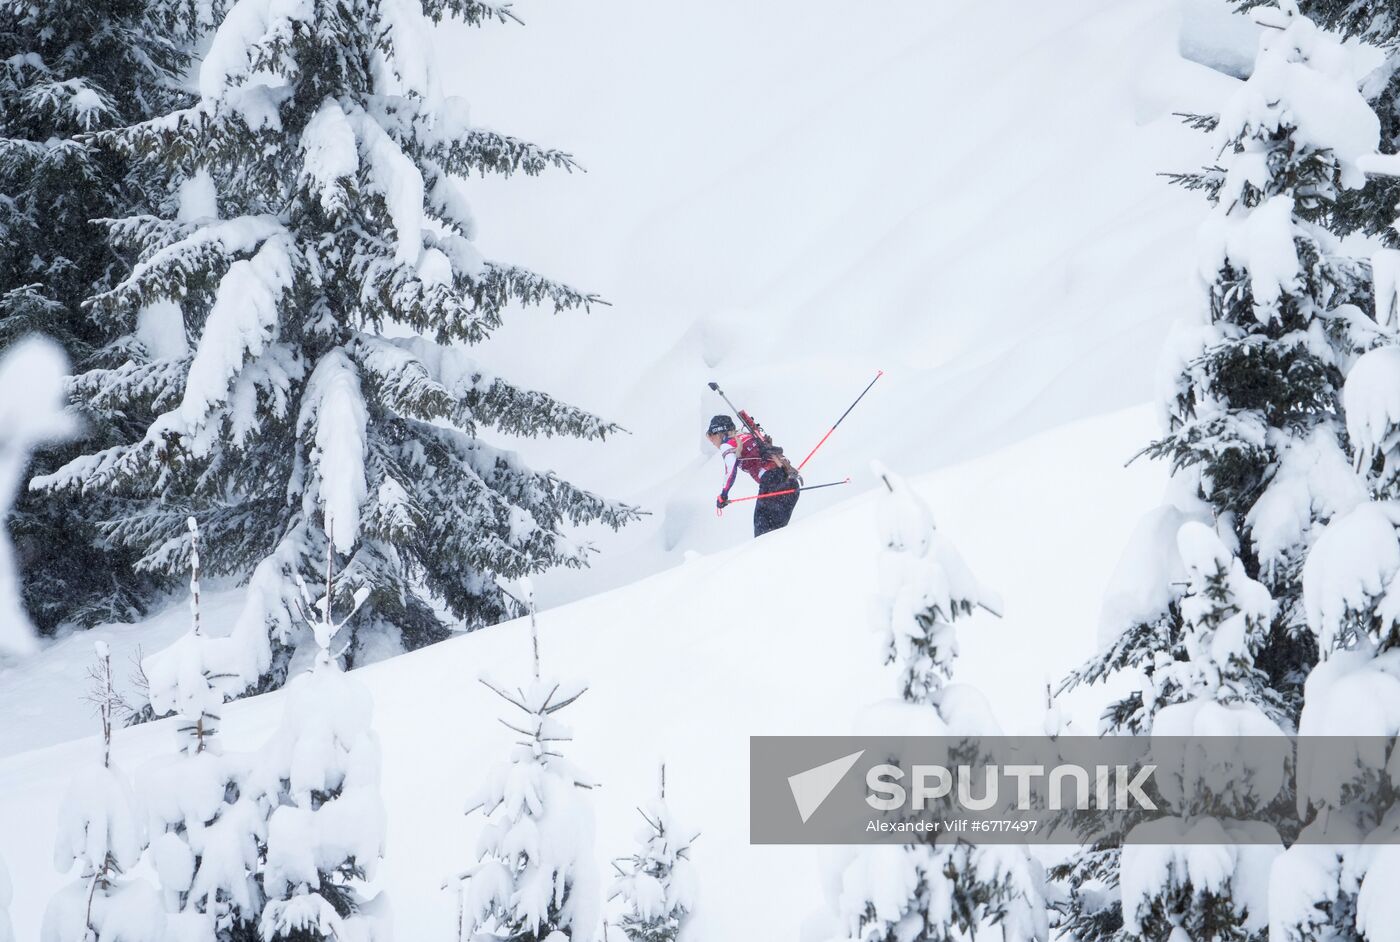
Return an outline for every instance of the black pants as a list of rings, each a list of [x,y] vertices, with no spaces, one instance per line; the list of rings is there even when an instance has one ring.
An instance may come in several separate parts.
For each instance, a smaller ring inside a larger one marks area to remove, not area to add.
[[[797,481],[788,477],[785,471],[779,468],[771,468],[762,475],[759,484],[760,495],[794,488],[792,493],[757,500],[754,513],[754,533],[755,537],[786,526],[789,522],[800,494],[795,489],[799,486]]]

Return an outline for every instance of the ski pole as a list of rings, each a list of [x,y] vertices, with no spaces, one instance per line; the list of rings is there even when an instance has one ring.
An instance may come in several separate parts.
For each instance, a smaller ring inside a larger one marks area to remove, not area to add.
[[[843,485],[848,483],[852,480],[848,477],[844,480],[815,485],[805,486],[738,498],[728,501],[729,504],[762,499],[805,491]],[[716,507],[716,516],[722,516],[723,509]]]
[[[883,370],[879,370],[876,375],[855,400],[802,461],[797,467],[799,471],[823,444],[868,392],[883,374]]]

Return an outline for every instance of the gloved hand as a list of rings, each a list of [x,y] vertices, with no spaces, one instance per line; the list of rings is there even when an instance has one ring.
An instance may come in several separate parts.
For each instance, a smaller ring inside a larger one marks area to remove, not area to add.
[[[716,500],[716,507],[721,510],[728,506],[730,502],[727,495],[727,490],[726,492],[722,492]]]

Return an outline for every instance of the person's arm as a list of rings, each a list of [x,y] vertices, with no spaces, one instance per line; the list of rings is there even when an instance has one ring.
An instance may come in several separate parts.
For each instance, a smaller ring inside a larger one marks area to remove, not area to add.
[[[726,469],[726,481],[716,502],[718,508],[722,508],[728,504],[728,494],[735,481],[739,467],[739,460],[734,447],[727,442],[721,453]]]

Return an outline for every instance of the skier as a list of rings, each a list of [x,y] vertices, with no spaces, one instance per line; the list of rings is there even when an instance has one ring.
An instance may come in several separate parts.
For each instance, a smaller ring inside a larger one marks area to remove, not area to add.
[[[738,433],[734,421],[728,414],[713,416],[705,436],[720,452],[725,462],[726,481],[715,505],[721,510],[729,504],[729,492],[741,467],[758,482],[760,499],[755,501],[754,522],[754,537],[787,526],[798,499],[801,479],[780,448],[773,446],[769,436],[760,437],[750,432]],[[772,497],[761,496],[780,491],[791,491]]]

